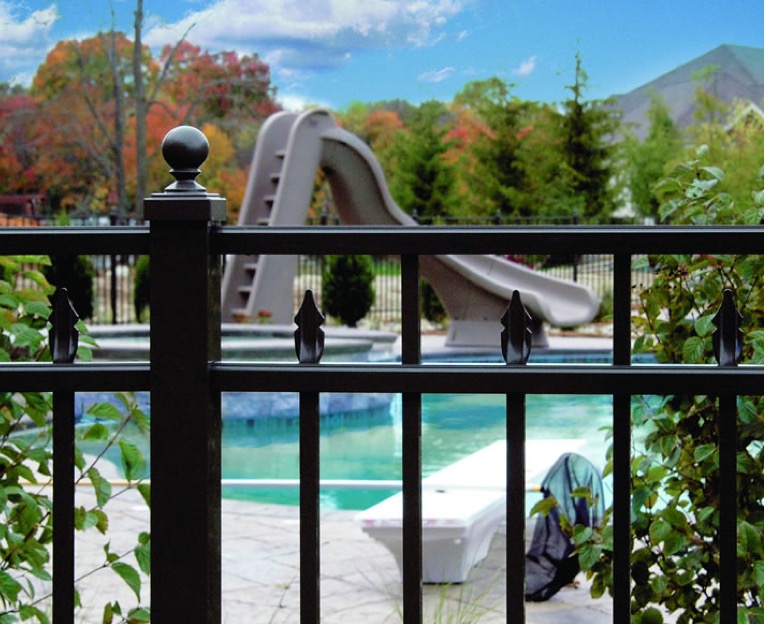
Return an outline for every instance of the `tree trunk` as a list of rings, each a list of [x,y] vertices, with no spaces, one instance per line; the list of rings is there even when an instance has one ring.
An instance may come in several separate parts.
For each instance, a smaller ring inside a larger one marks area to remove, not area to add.
[[[126,207],[127,201],[125,168],[123,156],[123,149],[125,134],[125,125],[123,108],[123,83],[119,66],[116,43],[117,33],[113,30],[111,34],[110,59],[113,78],[115,105],[114,128],[114,137],[112,148],[114,157],[117,198],[116,215],[119,224],[123,224],[126,219]]]
[[[133,76],[134,80],[135,95],[136,161],[136,182],[135,213],[138,220],[143,219],[143,199],[146,194],[148,161],[147,163],[146,128],[146,112],[147,106],[143,80],[142,65],[142,42],[141,35],[143,24],[143,0],[137,0],[134,25]]]

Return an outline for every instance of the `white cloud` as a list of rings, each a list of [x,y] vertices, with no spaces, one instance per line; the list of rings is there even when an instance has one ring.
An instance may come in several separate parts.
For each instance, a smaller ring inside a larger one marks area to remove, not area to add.
[[[426,71],[418,76],[418,81],[421,82],[438,83],[447,79],[455,72],[455,68],[451,67],[446,67],[439,70]]]
[[[316,108],[332,108],[329,104],[299,95],[289,95],[291,94],[278,96],[278,102],[282,107],[285,110],[293,112],[301,112]]]
[[[55,3],[44,9],[22,13],[22,5],[0,0],[0,82],[27,83],[40,60],[40,49],[48,49],[50,30],[59,16]]]
[[[144,37],[145,43],[155,48],[174,43],[186,33],[189,40],[205,49],[217,50],[228,49],[244,53],[257,52],[271,63],[273,70],[280,68],[307,70],[316,70],[344,65],[350,54],[358,50],[403,46],[428,46],[441,36],[441,30],[448,19],[460,12],[466,0],[315,0],[308,2],[301,0],[216,0],[205,9],[188,14],[178,22],[150,28]]]
[[[530,76],[534,72],[536,65],[537,60],[536,56],[532,56],[524,61],[514,70],[514,74],[518,76],[525,77]]]

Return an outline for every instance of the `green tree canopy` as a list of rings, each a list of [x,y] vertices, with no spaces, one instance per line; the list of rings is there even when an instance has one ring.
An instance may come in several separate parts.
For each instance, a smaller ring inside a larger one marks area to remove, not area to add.
[[[681,133],[676,127],[664,102],[658,97],[653,97],[647,115],[649,122],[649,130],[646,139],[642,142],[631,133],[626,137],[623,148],[624,158],[624,170],[633,208],[638,214],[658,220],[659,207],[660,203],[655,191],[655,187],[664,175],[666,165],[682,155],[683,143]]]
[[[403,210],[410,214],[416,214],[421,219],[432,219],[451,214],[453,210],[455,176],[452,168],[445,158],[448,148],[445,138],[449,128],[446,122],[449,117],[446,106],[436,101],[429,101],[421,105],[416,112],[409,132],[400,134],[395,147],[397,158],[391,188],[393,196]]]

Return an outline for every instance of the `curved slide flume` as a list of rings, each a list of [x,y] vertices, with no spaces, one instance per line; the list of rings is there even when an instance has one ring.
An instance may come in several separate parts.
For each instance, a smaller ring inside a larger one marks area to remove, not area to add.
[[[382,169],[369,147],[354,135],[338,127],[327,111],[315,110],[299,115],[281,112],[279,119],[270,118],[260,134],[239,223],[244,226],[264,221],[265,206],[271,202],[270,225],[299,225],[305,221],[317,168],[322,168],[329,182],[338,214],[345,225],[416,225],[415,221],[399,208],[390,195]],[[545,346],[546,338],[542,328],[543,320],[555,326],[575,326],[593,320],[600,302],[591,290],[578,284],[550,277],[499,257],[488,255],[421,256],[420,271],[433,287],[451,319],[446,346],[496,347],[500,344],[501,318],[514,290],[520,291],[522,301],[534,319],[534,345]],[[242,284],[228,264],[224,279],[224,312],[234,308],[235,292],[240,292],[242,313],[252,317],[260,310],[269,309],[275,322],[291,323],[294,259],[283,256],[267,256],[259,259],[255,277],[250,284]],[[275,135],[282,133],[285,147],[281,171],[263,173],[263,167],[274,166],[274,155],[259,149],[259,144],[269,142],[271,152],[275,152]],[[277,186],[275,195],[256,190],[257,180],[265,189],[264,177],[269,177]],[[277,309],[287,299],[287,311]]]

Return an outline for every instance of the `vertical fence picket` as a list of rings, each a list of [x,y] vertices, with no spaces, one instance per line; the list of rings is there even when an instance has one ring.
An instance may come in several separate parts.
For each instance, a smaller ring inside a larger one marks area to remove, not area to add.
[[[304,391],[299,394],[300,407],[299,422],[300,439],[299,443],[300,471],[300,613],[302,623],[320,623],[320,458],[319,393]],[[302,304],[294,320],[298,327],[295,333],[296,354],[300,364],[319,364],[324,348],[324,333],[320,326],[326,320],[315,303],[311,290],[307,290]]]
[[[617,624],[624,624],[630,620],[630,564],[632,547],[631,524],[631,395],[617,394],[613,398],[614,522],[614,551],[613,568],[614,590],[613,621]],[[614,292],[613,364],[617,366],[628,366],[631,361],[631,297],[632,293],[631,274],[631,254],[616,254],[614,258]]]
[[[422,620],[422,572],[423,560],[422,537],[421,454],[421,394],[411,392],[403,394],[402,407],[402,436],[403,526],[403,552],[408,554],[408,564],[403,566],[403,619],[410,624],[420,624]],[[418,255],[403,255],[401,260],[402,298],[402,364],[419,364],[421,356],[420,341],[420,321],[418,291],[419,272]]]
[[[738,618],[737,589],[738,562],[737,557],[737,533],[738,511],[737,468],[738,438],[737,419],[737,397],[733,394],[720,394],[719,399],[720,492],[720,525],[719,529],[720,551],[720,622],[736,622]],[[725,289],[721,307],[713,321],[717,328],[713,336],[713,347],[719,367],[736,367],[741,351],[741,333],[739,329],[741,318],[735,304],[733,292]]]
[[[75,457],[75,392],[66,390],[53,392],[53,470],[55,482],[53,493],[53,567],[55,581],[53,587],[53,624],[71,624],[74,620],[75,596],[75,571],[74,514],[75,502],[74,479]],[[49,335],[49,342],[53,364],[71,364],[75,360],[78,343],[78,332],[75,325],[79,319],[65,288],[59,288],[52,297],[51,329]]]
[[[525,535],[526,531],[525,504],[525,477],[526,395],[521,393],[509,393],[506,398],[506,440],[507,446],[506,469],[506,510],[507,524],[506,547],[506,598],[507,622],[525,622]],[[522,303],[519,291],[514,290],[510,304],[501,320],[504,328],[501,334],[501,348],[505,363],[510,366],[525,366],[530,355],[532,342],[531,317]]]

